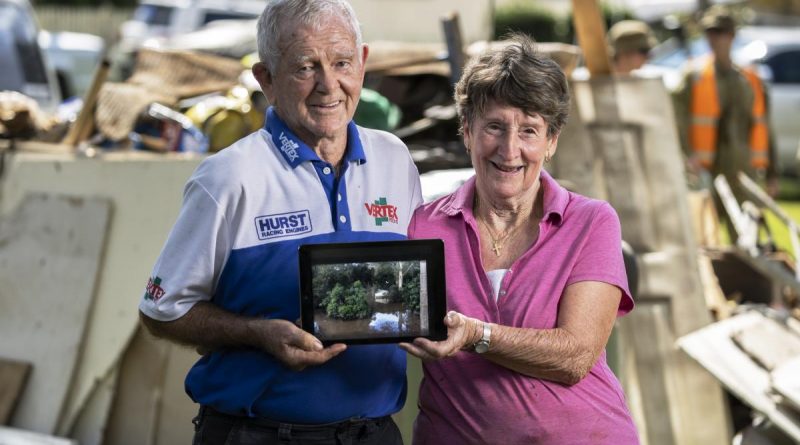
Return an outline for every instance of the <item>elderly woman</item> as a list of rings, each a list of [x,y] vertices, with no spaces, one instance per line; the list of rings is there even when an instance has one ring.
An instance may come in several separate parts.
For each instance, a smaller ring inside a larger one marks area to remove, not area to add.
[[[531,39],[517,35],[504,48],[492,50],[471,60],[456,88],[455,95],[465,143],[476,175],[452,194],[418,208],[409,226],[410,238],[441,238],[445,242],[448,312],[448,339],[437,343],[421,338],[401,347],[425,361],[414,438],[414,444],[637,444],[637,435],[619,383],[607,365],[604,349],[616,316],[629,312],[634,307],[626,283],[618,216],[608,204],[572,193],[560,186],[542,167],[556,154],[559,133],[567,119],[569,94],[565,76],[555,62],[538,54]]]

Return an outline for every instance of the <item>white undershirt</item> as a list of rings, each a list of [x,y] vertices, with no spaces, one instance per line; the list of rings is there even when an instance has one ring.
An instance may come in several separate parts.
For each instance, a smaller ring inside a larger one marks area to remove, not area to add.
[[[502,280],[509,269],[495,269],[497,270],[486,271],[487,275],[492,285],[494,298],[497,301],[499,297],[499,293]]]

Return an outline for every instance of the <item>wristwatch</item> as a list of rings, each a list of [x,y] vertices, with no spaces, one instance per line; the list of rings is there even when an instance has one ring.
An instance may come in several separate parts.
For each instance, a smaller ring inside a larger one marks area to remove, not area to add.
[[[491,324],[487,322],[483,322],[483,334],[481,339],[473,345],[473,351],[479,354],[486,353],[489,349],[490,345],[491,333]]]

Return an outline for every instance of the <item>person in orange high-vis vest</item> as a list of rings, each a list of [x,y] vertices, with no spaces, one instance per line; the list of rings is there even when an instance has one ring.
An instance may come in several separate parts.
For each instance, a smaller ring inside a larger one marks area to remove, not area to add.
[[[713,178],[720,174],[725,175],[735,195],[741,203],[745,196],[736,177],[740,170],[757,180],[766,179],[767,192],[774,197],[777,193],[777,181],[774,142],[770,136],[768,117],[768,97],[764,84],[752,69],[737,67],[731,60],[731,49],[735,31],[735,22],[731,14],[722,7],[716,6],[711,8],[704,14],[701,23],[713,55],[695,63],[694,69],[687,72],[682,85],[675,93],[677,119],[684,151],[687,157],[689,170],[707,170]]]

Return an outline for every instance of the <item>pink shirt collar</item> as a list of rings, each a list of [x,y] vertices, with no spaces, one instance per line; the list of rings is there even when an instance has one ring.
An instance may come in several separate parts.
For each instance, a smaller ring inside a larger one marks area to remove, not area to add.
[[[554,224],[559,226],[563,223],[564,215],[569,199],[569,192],[557,183],[547,171],[542,170],[540,176],[540,182],[543,188],[544,194],[544,201],[543,205],[544,213],[544,220],[550,221]],[[466,219],[475,219],[472,210],[472,206],[475,190],[475,186],[476,176],[473,176],[453,193],[448,200],[441,208],[441,211],[450,216],[455,216],[460,213],[464,215]]]

